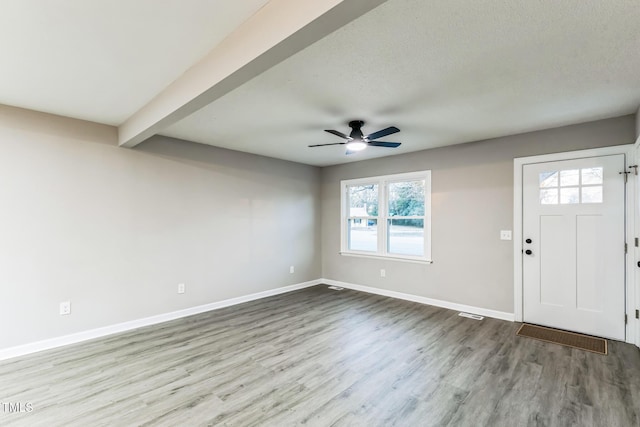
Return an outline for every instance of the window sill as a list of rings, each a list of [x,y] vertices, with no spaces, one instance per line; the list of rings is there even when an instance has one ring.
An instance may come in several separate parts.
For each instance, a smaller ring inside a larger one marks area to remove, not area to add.
[[[423,264],[433,264],[433,260],[422,259],[418,258],[410,258],[399,256],[390,256],[374,255],[362,253],[352,252],[339,252],[339,254],[343,256],[364,258],[377,259],[379,260],[394,261]]]

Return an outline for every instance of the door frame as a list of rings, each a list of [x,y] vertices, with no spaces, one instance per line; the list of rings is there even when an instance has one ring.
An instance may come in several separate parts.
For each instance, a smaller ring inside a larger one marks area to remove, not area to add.
[[[523,166],[529,164],[576,159],[590,157],[596,157],[619,154],[625,154],[625,170],[630,163],[635,161],[635,143],[622,145],[533,156],[514,158],[514,215],[513,246],[514,268],[514,317],[517,322],[523,322],[523,259],[522,255],[523,211]],[[625,239],[628,245],[628,249],[625,259],[625,311],[628,316],[628,321],[625,327],[625,341],[640,346],[640,334],[635,317],[636,298],[640,293],[640,284],[635,280],[636,270],[634,266],[635,251],[633,246],[636,221],[636,179],[629,179],[625,189]],[[636,144],[640,144],[640,139]]]
[[[640,319],[635,318],[635,310],[640,310],[640,270],[636,268],[636,264],[640,259],[640,247],[634,247],[634,258],[629,260],[633,271],[634,275],[629,278],[628,282],[630,287],[635,287],[635,306],[629,310],[629,322],[634,324],[636,337],[635,343],[640,349]],[[633,218],[635,222],[635,232],[634,237],[640,237],[640,200],[639,196],[640,188],[640,174],[633,179],[635,186],[633,190],[635,198],[633,200]],[[635,165],[640,165],[640,134],[633,147],[633,155],[630,156]],[[633,295],[630,295],[630,301],[633,301]],[[633,329],[627,331],[632,335]]]

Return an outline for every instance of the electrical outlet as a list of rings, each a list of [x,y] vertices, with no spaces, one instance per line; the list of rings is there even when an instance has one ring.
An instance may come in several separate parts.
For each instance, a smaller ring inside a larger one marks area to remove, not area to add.
[[[385,278],[386,276],[386,271],[385,269],[381,269],[380,272],[380,277]]]
[[[179,285],[178,283],[178,293],[180,294],[184,294],[185,292],[185,285],[184,283],[180,283]]]
[[[290,274],[292,274],[296,271],[295,270],[294,266],[290,266]]]
[[[59,311],[60,315],[70,315],[71,313],[71,305],[70,301],[60,302]]]

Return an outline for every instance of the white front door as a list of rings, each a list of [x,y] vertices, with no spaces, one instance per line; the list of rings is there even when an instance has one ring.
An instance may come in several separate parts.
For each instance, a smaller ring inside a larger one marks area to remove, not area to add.
[[[625,168],[624,154],[523,165],[523,294],[524,298],[523,317],[526,322],[620,340],[625,339],[625,281],[625,216],[625,196],[624,175],[620,174]]]

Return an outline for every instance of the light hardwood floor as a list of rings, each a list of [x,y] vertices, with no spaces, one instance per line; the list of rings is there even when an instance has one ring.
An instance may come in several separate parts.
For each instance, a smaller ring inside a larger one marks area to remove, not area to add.
[[[0,426],[263,426],[311,425],[316,426],[640,426],[640,353],[635,346],[610,341],[610,355],[604,356],[514,336],[519,324],[491,319],[480,321],[459,317],[457,312],[348,290],[334,292],[323,285],[34,355],[0,362],[0,402],[30,403],[34,409],[28,413],[9,413],[0,406]]]

